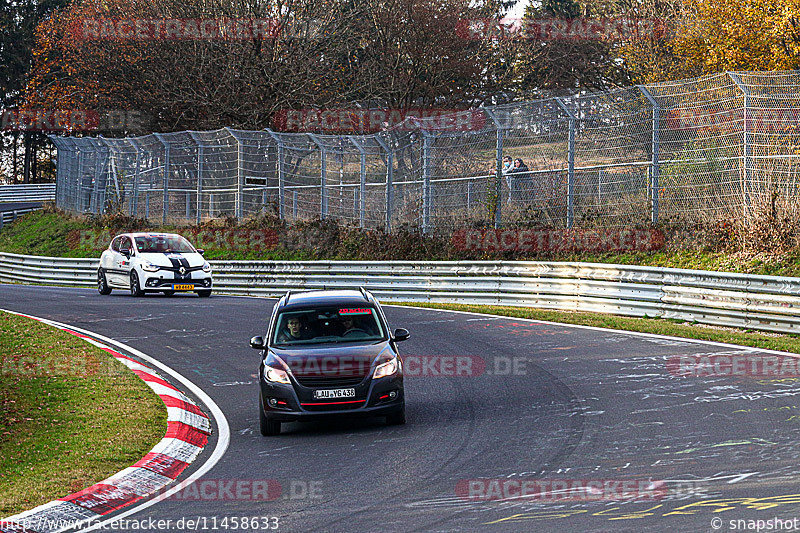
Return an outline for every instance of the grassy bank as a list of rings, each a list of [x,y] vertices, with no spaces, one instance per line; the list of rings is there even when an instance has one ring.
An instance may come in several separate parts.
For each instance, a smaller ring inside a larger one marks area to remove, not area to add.
[[[563,323],[639,332],[741,345],[773,350],[800,353],[800,336],[757,332],[750,330],[709,326],[668,319],[655,319],[629,318],[603,314],[553,311],[517,307],[487,306],[452,304],[402,303],[397,305],[453,310]]]
[[[69,215],[50,209],[25,215],[0,231],[0,251],[36,255],[68,257],[98,257],[114,235],[124,231],[166,231],[184,234],[198,247],[204,248],[208,259],[325,260],[518,260],[575,261],[629,264],[800,277],[800,252],[791,247],[777,247],[781,252],[746,251],[737,233],[725,224],[685,228],[666,227],[658,229],[664,234],[664,247],[652,251],[581,252],[573,250],[534,252],[519,250],[466,249],[449,235],[425,235],[412,228],[402,227],[390,235],[380,231],[366,231],[332,221],[304,221],[288,224],[267,215],[250,218],[237,225],[231,220],[220,220],[196,226],[157,226],[142,220],[122,216],[86,217]]]
[[[17,513],[85,488],[131,465],[143,457],[163,436],[166,430],[166,410],[160,399],[137,377],[107,353],[79,338],[52,327],[27,318],[0,312],[0,518]]]

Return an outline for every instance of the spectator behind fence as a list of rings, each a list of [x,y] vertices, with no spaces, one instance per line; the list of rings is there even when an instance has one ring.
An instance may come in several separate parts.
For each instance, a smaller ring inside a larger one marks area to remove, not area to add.
[[[503,158],[502,173],[503,175],[507,175],[511,172],[512,172],[513,167],[512,158],[509,156],[504,156]]]
[[[521,159],[518,158],[514,160],[512,169],[509,172],[508,178],[509,192],[509,201],[512,200],[519,201],[523,199],[523,192],[530,189],[532,179],[529,173],[529,169]]]

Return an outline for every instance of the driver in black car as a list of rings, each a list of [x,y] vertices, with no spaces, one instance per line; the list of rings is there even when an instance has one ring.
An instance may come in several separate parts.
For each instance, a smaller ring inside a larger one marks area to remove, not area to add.
[[[350,315],[341,316],[341,332],[340,336],[344,336],[351,332],[356,332],[374,335],[372,328],[367,325],[357,317]]]
[[[301,340],[305,340],[311,338],[308,329],[303,324],[299,316],[293,316],[288,319],[284,328],[278,333],[277,340],[278,343],[291,342]]]

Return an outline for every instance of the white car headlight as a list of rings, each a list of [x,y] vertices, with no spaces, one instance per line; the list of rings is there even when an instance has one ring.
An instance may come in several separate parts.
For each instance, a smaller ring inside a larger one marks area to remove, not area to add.
[[[159,267],[153,264],[148,261],[142,261],[141,266],[142,270],[149,272],[155,272],[159,270]]]
[[[399,361],[397,357],[396,357],[388,361],[377,366],[373,374],[373,379],[376,379],[393,375],[398,371],[399,367]]]
[[[276,368],[269,366],[265,366],[264,375],[267,381],[286,384],[290,384],[288,374],[285,370]]]
[[[207,273],[209,273],[213,270],[212,269],[211,265],[207,262],[206,261],[203,265],[202,270]]]

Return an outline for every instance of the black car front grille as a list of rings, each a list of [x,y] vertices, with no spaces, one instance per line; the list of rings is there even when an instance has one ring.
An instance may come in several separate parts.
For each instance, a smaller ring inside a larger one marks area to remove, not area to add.
[[[160,271],[161,270],[175,272],[179,272],[181,267],[175,267],[159,266]],[[198,266],[196,267],[184,267],[186,273],[202,270],[203,266]]]
[[[348,387],[352,387],[362,382],[365,376],[355,377],[340,377],[310,376],[306,377],[300,376],[296,376],[296,378],[301,385],[312,388],[325,388]]]
[[[308,403],[302,403],[303,409],[316,412],[329,411],[354,410],[363,407],[365,404],[365,400],[345,400],[320,400],[318,404]]]

